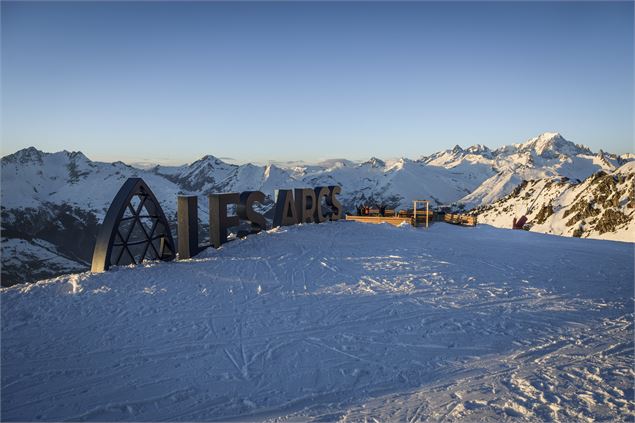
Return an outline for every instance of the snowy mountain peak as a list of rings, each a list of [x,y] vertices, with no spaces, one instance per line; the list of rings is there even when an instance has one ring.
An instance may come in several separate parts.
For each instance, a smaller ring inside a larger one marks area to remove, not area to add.
[[[34,147],[28,147],[6,156],[2,158],[3,167],[13,163],[14,166],[23,165],[34,165],[38,167],[56,167],[60,165],[67,167],[70,173],[79,172],[79,168],[93,167],[96,165],[80,151],[70,151],[64,150],[52,153],[43,152]],[[71,179],[76,178],[73,175]]]
[[[190,166],[194,167],[205,166],[210,166],[214,168],[218,166],[235,166],[225,162],[218,158],[212,155],[205,155],[200,159],[192,163]]]
[[[77,164],[84,163],[92,166],[93,162],[80,151],[70,151],[64,150],[53,153],[44,152],[34,147],[29,147],[20,150],[12,154],[2,157],[2,163],[6,164],[12,163],[17,164],[36,164],[39,166],[43,166],[46,160],[51,160],[57,163],[64,162],[69,162]]]
[[[396,160],[393,160],[386,163],[386,171],[390,172],[391,171],[402,170],[407,165],[411,163],[415,163],[413,161],[407,158],[402,157]]]
[[[529,152],[533,151],[537,155],[546,158],[554,158],[560,155],[571,156],[579,154],[592,154],[588,148],[574,143],[565,139],[559,132],[546,132],[536,137],[531,139],[525,143],[518,145],[518,150],[521,152]]]
[[[564,140],[564,137],[558,132],[544,132],[537,137],[538,139],[549,140],[557,139]]]
[[[47,154],[41,151],[36,148],[31,146],[27,148],[22,149],[12,154],[7,155],[1,158],[3,163],[15,163],[26,164],[32,162],[36,162],[42,165],[42,160],[43,156]]]
[[[80,151],[73,151],[69,152],[65,150],[64,151],[68,154],[69,158],[71,158],[81,160],[90,160]]]
[[[266,179],[270,178],[275,175],[279,174],[283,172],[283,169],[274,164],[268,164],[265,166],[264,173],[264,178]]]
[[[458,144],[456,145],[455,145],[451,151],[456,154],[458,153],[462,153],[464,150]]]
[[[446,166],[451,167],[464,157],[466,154],[466,150],[462,150],[464,149],[458,145],[456,145],[451,149],[444,150],[433,154],[424,159],[420,159],[425,163],[430,165],[447,167]]]
[[[617,156],[609,154],[600,149],[596,156],[597,157],[597,161],[604,170],[612,170],[616,168],[616,164],[619,167],[620,163]],[[613,161],[614,163],[610,162]]]
[[[466,151],[473,154],[477,154],[485,152],[491,152],[490,148],[482,144],[476,144],[467,148]]]
[[[341,158],[339,159],[330,159],[322,161],[318,163],[317,162],[317,166],[328,169],[334,168],[338,168],[354,166],[356,164],[355,163],[351,161],[346,159]]]
[[[373,156],[366,162],[363,164],[370,164],[372,168],[384,168],[386,165],[386,163],[382,160]]]
[[[491,149],[484,145],[480,144],[476,144],[474,145],[469,147],[464,151],[468,153],[468,154],[479,155],[487,158],[491,158],[492,157],[492,153]]]

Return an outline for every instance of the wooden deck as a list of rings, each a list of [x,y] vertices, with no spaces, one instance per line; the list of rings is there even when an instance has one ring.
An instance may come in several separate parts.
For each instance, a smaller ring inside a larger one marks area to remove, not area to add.
[[[426,225],[426,221],[432,223],[437,215],[431,211],[417,211],[416,220],[412,213],[407,211],[402,211],[396,216],[390,216],[368,215],[359,216],[355,215],[346,215],[346,220],[375,224],[386,223],[396,226],[406,223],[415,226],[421,226]],[[444,213],[442,221],[448,223],[466,226],[477,226],[477,217],[473,215]],[[437,221],[441,219],[441,215],[438,215]]]
[[[477,217],[472,215],[458,214],[454,214],[446,213],[444,216],[444,221],[447,223],[469,226],[476,226],[477,222]]]
[[[346,220],[356,221],[366,223],[378,224],[383,223],[388,223],[392,225],[397,226],[405,222],[412,225],[412,219],[408,217],[404,217],[370,216],[363,216],[347,215]]]

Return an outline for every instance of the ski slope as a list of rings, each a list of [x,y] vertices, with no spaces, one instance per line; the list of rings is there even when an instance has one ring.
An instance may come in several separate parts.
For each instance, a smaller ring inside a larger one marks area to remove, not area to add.
[[[634,244],[562,237],[487,227],[466,228],[437,223],[428,230],[340,221],[275,229],[224,245],[187,261],[118,268],[102,274],[81,273],[2,290],[1,420],[183,421],[212,420],[339,421],[516,420],[519,416],[531,420],[576,421],[633,419],[634,412],[633,278]]]

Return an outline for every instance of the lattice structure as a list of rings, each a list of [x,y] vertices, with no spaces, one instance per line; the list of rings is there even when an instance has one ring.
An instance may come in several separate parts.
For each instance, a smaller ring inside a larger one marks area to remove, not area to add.
[[[93,257],[91,271],[96,272],[106,271],[111,265],[121,265],[138,264],[146,260],[171,260],[175,258],[175,247],[165,215],[153,193],[141,178],[129,178],[124,184],[113,200],[99,231]]]

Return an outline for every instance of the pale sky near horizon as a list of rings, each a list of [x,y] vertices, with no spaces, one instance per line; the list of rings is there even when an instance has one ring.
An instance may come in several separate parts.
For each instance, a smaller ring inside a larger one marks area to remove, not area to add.
[[[372,156],[417,158],[458,144],[464,147],[479,143],[492,148],[525,141],[543,132],[558,132],[572,141],[619,154],[635,151],[633,140],[633,2],[346,2],[1,2],[2,67],[2,155],[30,146],[47,151],[80,150],[93,160],[182,164],[210,154],[235,162],[303,160],[311,162],[334,157],[358,160]]]

